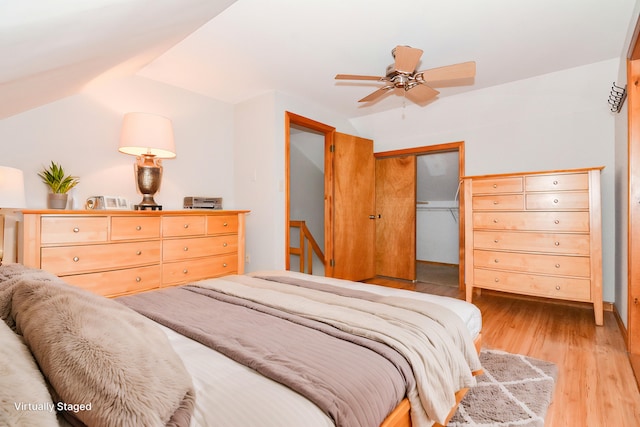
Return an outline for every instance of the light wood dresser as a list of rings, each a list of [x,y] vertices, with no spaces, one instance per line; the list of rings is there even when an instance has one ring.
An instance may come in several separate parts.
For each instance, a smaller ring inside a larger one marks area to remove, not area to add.
[[[603,325],[601,215],[600,168],[596,168],[464,177],[465,259],[466,301],[472,301],[474,288],[487,289],[550,298],[593,303],[596,325]]]
[[[22,262],[27,266],[44,269],[61,277],[67,282],[105,296],[112,297],[161,287],[181,284],[206,278],[244,273],[245,241],[245,211],[201,210],[167,211],[106,211],[94,210],[72,211],[48,210],[24,210],[24,218]]]

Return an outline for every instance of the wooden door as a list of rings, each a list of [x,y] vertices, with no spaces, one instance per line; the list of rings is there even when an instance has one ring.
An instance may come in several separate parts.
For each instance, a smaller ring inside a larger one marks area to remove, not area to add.
[[[377,275],[409,280],[416,280],[416,157],[412,155],[399,157],[380,158],[375,161],[375,192],[376,196],[375,203],[378,216],[376,220],[376,242],[375,271]]]
[[[375,277],[375,220],[369,217],[375,217],[375,163],[373,153],[373,140],[335,132],[334,136],[332,156],[332,166],[333,210],[332,214],[333,226],[333,242],[332,271],[333,277],[357,281]]]
[[[631,58],[628,64],[628,86],[629,147],[628,168],[629,178],[628,201],[629,205],[628,240],[628,340],[629,353],[634,356],[631,360],[640,384],[640,252],[640,84],[640,52],[637,58]]]

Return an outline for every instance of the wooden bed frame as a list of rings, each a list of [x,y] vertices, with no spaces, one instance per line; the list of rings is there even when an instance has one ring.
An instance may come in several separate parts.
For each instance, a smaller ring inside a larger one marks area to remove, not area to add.
[[[399,404],[387,417],[379,427],[410,427],[412,426],[410,414],[410,405],[409,400],[405,397]],[[446,425],[455,413],[460,402],[469,390],[468,388],[460,389],[456,394],[456,403],[447,417],[445,424]],[[474,343],[476,350],[479,354],[482,343],[482,337],[481,334],[475,339]],[[445,427],[438,423],[437,423],[433,427]],[[479,375],[483,371],[474,372],[474,375]]]

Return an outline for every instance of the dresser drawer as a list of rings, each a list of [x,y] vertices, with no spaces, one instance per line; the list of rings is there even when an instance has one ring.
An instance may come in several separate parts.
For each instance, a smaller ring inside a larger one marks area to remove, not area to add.
[[[564,299],[582,301],[591,301],[590,280],[585,279],[547,276],[519,273],[480,269],[475,268],[474,271],[474,278],[475,286],[487,289],[552,298]]]
[[[207,235],[218,234],[238,234],[238,218],[237,214],[232,216],[207,216]]]
[[[237,273],[238,263],[238,259],[237,254],[203,258],[194,260],[164,263],[162,269],[163,273],[163,285],[173,285],[181,283],[185,283],[206,278],[220,276]]]
[[[186,215],[184,216],[169,216],[163,217],[162,224],[162,235],[165,237],[179,237],[186,236],[205,235],[205,227],[206,219],[205,215]]]
[[[474,212],[473,217],[473,228],[480,229],[511,230],[534,231],[556,231],[579,232],[589,232],[590,219],[589,212],[537,212],[529,211],[527,212]]]
[[[237,235],[226,235],[222,236],[216,236],[197,238],[175,239],[163,241],[163,261],[173,261],[224,254],[237,252],[238,248],[238,242]]]
[[[111,240],[124,240],[160,238],[160,227],[161,221],[160,217],[120,216],[111,217]]]
[[[525,176],[525,191],[548,191],[571,190],[588,190],[589,186],[589,178],[587,173],[578,173],[574,174],[553,174],[547,175]]]
[[[523,177],[507,177],[501,178],[497,178],[490,178],[474,179],[472,186],[472,194],[489,194],[500,193],[523,192]]]
[[[41,249],[41,268],[58,275],[64,275],[129,267],[160,262],[160,250],[161,246],[159,241],[134,242],[107,244],[47,247]]]
[[[473,247],[479,249],[504,250],[510,250],[528,252],[536,252],[590,256],[590,236],[586,234],[542,233],[495,231],[475,231],[473,234]]]
[[[161,269],[159,265],[154,266],[140,267],[127,269],[78,275],[64,276],[63,280],[71,284],[104,296],[114,296],[159,288],[161,284]]]
[[[563,192],[541,193],[530,193],[526,195],[526,209],[531,210],[589,210],[589,193],[585,191],[582,192]]]
[[[84,216],[62,217],[51,216],[41,218],[41,244],[90,243],[97,242],[106,242],[108,234],[108,217]]]
[[[497,194],[495,195],[490,195],[474,196],[472,201],[474,210],[522,210],[524,207],[524,196],[521,194]]]
[[[522,253],[512,252],[506,252],[474,250],[474,267],[482,268],[545,274],[581,277],[590,278],[590,257],[584,257]]]

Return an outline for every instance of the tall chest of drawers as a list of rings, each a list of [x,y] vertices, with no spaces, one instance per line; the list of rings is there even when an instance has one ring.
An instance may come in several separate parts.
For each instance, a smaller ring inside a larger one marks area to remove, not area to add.
[[[245,211],[77,211],[27,210],[23,212],[24,220],[22,262],[28,266],[44,269],[61,277],[69,283],[106,296],[116,296],[185,283],[202,279],[244,272]]]
[[[471,302],[474,288],[487,289],[550,298],[593,303],[596,325],[603,325],[601,215],[600,176],[602,167],[585,169],[464,177],[465,268],[466,299]]]

